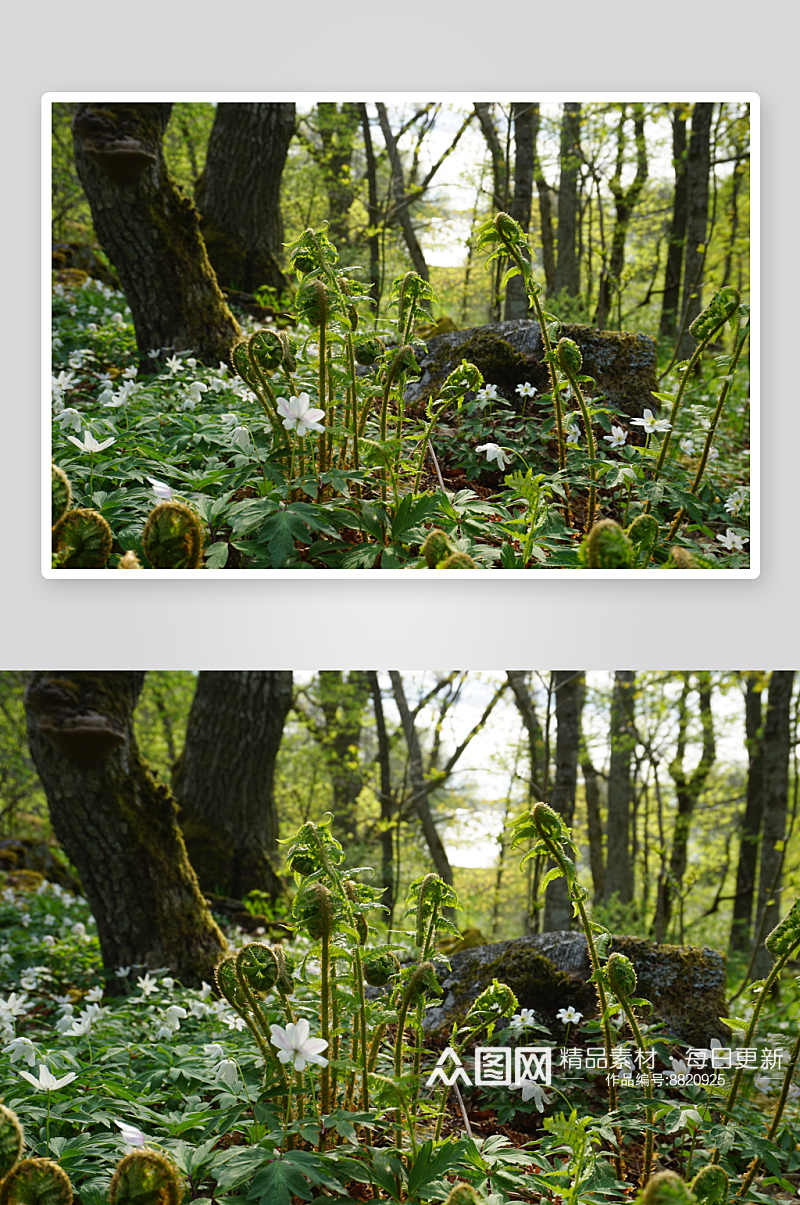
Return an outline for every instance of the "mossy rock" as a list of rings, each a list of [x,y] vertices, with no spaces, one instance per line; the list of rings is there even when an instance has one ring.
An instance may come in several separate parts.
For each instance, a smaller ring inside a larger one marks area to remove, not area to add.
[[[539,323],[528,319],[517,319],[433,336],[427,340],[427,354],[419,353],[418,359],[422,372],[420,380],[411,384],[406,392],[407,405],[419,407],[438,391],[448,374],[465,358],[480,369],[486,382],[497,386],[499,394],[521,409],[523,401],[516,392],[516,386],[528,380],[540,393],[550,391],[548,367],[542,362],[543,348]],[[599,331],[591,326],[564,323],[561,334],[578,344],[583,358],[583,373],[596,379],[598,393],[603,393],[611,405],[629,417],[641,416],[645,407],[656,413],[659,407],[651,392],[658,389],[656,375],[656,343],[648,336],[633,332]],[[531,399],[525,399],[527,412],[531,413]]]
[[[554,932],[481,946],[451,954],[451,968],[439,967],[437,976],[446,993],[440,1005],[426,1012],[425,1029],[448,1028],[465,1014],[473,1000],[496,978],[513,989],[521,1007],[534,1009],[557,1033],[556,1011],[571,1005],[586,1017],[597,1014],[596,989],[588,980],[591,969],[584,937],[580,933]],[[714,1037],[726,1044],[731,1035],[719,1018],[726,1015],[724,957],[717,951],[707,948],[661,945],[643,938],[621,936],[612,938],[611,950],[625,954],[633,964],[638,977],[637,994],[652,1002],[653,1012],[648,1019],[664,1021],[667,1032],[679,1041],[705,1048]]]
[[[451,936],[441,939],[437,944],[439,949],[448,955],[468,949],[486,945],[488,940],[479,928],[469,927],[462,931],[460,938]]]

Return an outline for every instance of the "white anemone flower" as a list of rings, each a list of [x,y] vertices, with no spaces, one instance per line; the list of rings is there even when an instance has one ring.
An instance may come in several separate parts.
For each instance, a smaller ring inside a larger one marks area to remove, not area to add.
[[[573,1006],[560,1009],[557,1013],[557,1017],[563,1024],[578,1023],[581,1021],[583,1014],[575,1010]]]
[[[535,1023],[535,1015],[532,1009],[522,1008],[519,1013],[512,1016],[510,1023],[510,1027],[512,1031],[518,1033]]]
[[[231,442],[245,451],[251,450],[251,443],[250,434],[247,428],[243,426],[236,426],[231,435]]]
[[[684,437],[680,442],[680,449],[687,455],[694,455],[694,445],[693,440],[689,437]]]
[[[10,1053],[10,1059],[11,1063],[24,1059],[28,1066],[34,1066],[36,1062],[38,1052],[37,1048],[29,1038],[23,1037],[16,1037],[3,1048]]]
[[[486,384],[476,393],[476,401],[492,401],[497,400],[497,392],[498,386],[491,384]]]
[[[545,1092],[542,1086],[529,1079],[516,1080],[513,1086],[513,1090],[522,1090],[522,1098],[524,1102],[533,1099],[537,1111],[543,1112],[545,1107],[550,1103],[550,1099]]]
[[[220,414],[220,420],[223,424],[236,427],[239,422],[238,417],[235,413],[231,413]]]
[[[270,1026],[272,1044],[278,1048],[278,1060],[284,1064],[291,1062],[295,1070],[302,1072],[308,1062],[324,1067],[328,1065],[328,1060],[320,1053],[329,1046],[327,1041],[309,1036],[309,1023],[304,1017],[294,1023],[289,1023],[285,1028],[275,1024]]]
[[[223,1059],[217,1065],[215,1069],[215,1078],[221,1081],[231,1088],[235,1087],[238,1082],[239,1077],[238,1068],[234,1060],[228,1059]]]
[[[728,551],[743,551],[745,537],[737,533],[728,527],[724,535],[717,535],[716,538],[723,546]]]
[[[494,443],[487,443],[476,448],[476,452],[485,452],[487,461],[490,462],[496,462],[499,470],[503,471],[510,462],[513,454]]]
[[[130,1147],[143,1147],[146,1141],[146,1136],[139,1128],[114,1119],[114,1124],[120,1129],[122,1138]]]
[[[732,515],[737,515],[745,504],[747,499],[746,492],[740,488],[733,491],[724,504],[724,509]]]
[[[624,445],[627,439],[627,433],[624,428],[612,424],[612,433],[603,437],[605,441],[609,443],[612,449],[620,447]]]
[[[671,429],[671,424],[665,419],[656,419],[650,409],[645,409],[643,418],[635,418],[630,420],[632,425],[637,425],[642,426],[647,434],[658,433],[665,433]]]
[[[223,1059],[225,1053],[223,1047],[218,1043],[210,1043],[208,1044],[204,1044],[202,1048],[205,1055],[210,1058],[214,1058],[219,1060]]]
[[[25,1071],[19,1071],[19,1074],[39,1090],[56,1091],[75,1080],[78,1076],[73,1071],[60,1078],[55,1078],[45,1065],[41,1064],[38,1070],[38,1078]]]
[[[516,392],[522,397],[531,397],[536,394],[537,390],[532,384],[526,381],[522,384],[517,385]]]
[[[324,412],[321,408],[311,407],[309,395],[304,392],[290,399],[282,398],[277,398],[277,409],[283,420],[283,425],[286,430],[295,430],[300,437],[304,436],[308,430],[319,432],[324,431],[324,427],[319,423],[319,419],[323,417]]]
[[[82,451],[92,454],[99,452],[110,446],[116,442],[114,438],[110,437],[101,442],[96,440],[94,436],[87,430],[85,430],[83,441],[74,436],[68,436],[67,439]]]
[[[84,423],[84,418],[77,409],[70,407],[62,410],[57,419],[63,431],[69,428],[79,432]]]
[[[148,476],[147,479],[150,483],[153,493],[159,498],[167,501],[171,500],[173,496],[173,492],[170,486],[166,483]]]

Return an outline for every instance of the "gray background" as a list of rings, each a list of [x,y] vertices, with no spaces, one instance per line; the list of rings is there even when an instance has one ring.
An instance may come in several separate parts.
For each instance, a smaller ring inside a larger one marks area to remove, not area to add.
[[[2,341],[2,609],[0,668],[175,668],[429,666],[457,663],[467,668],[556,662],[595,668],[788,667],[800,663],[797,596],[800,537],[797,499],[800,401],[793,362],[798,344],[798,197],[797,2],[770,2],[474,3],[457,0],[261,3],[118,1],[58,2],[0,2],[0,31],[4,45],[3,92],[2,284],[0,310]],[[465,579],[309,581],[154,581],[145,573],[98,581],[45,581],[39,572],[40,464],[39,305],[40,97],[49,91],[294,91],[310,89],[396,91],[753,91],[762,100],[762,293],[763,297],[762,448],[762,572],[758,581],[682,580],[679,572],[645,581],[544,580]]]

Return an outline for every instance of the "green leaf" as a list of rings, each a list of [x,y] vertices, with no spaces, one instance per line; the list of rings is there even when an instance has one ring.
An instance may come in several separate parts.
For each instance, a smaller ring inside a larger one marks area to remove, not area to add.
[[[272,1160],[268,1166],[257,1173],[253,1180],[247,1195],[247,1200],[258,1201],[260,1205],[291,1205],[292,1197],[297,1196],[304,1200],[311,1200],[312,1192],[305,1178],[294,1164],[288,1157]]]
[[[651,396],[662,402],[669,404],[673,404],[676,399],[676,395],[672,393],[666,392],[662,393],[652,391]]]
[[[409,1168],[407,1189],[409,1197],[414,1197],[424,1187],[444,1173],[455,1169],[466,1146],[466,1141],[447,1142],[435,1149],[432,1140],[428,1140],[420,1147],[413,1165]]]
[[[430,518],[439,512],[439,500],[435,497],[428,495],[416,499],[410,494],[402,498],[391,527],[391,536],[393,541],[401,541],[404,534],[425,520]]]
[[[206,551],[205,554],[206,567],[212,569],[219,569],[224,567],[227,562],[229,551],[229,546],[227,542],[223,541],[212,544]]]

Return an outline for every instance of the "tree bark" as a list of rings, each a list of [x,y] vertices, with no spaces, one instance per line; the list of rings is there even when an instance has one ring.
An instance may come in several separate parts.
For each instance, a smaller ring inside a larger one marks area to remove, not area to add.
[[[713,102],[698,102],[693,106],[691,133],[687,158],[687,187],[688,191],[682,310],[683,335],[680,346],[680,357],[689,358],[696,345],[695,340],[689,333],[689,326],[702,309],[702,292],[707,233],[710,162],[710,138]]]
[[[524,233],[528,234],[530,224],[533,186],[534,148],[538,124],[538,112],[534,115],[534,107],[528,102],[512,102],[514,129],[515,158],[514,165],[514,195],[509,210],[510,215],[518,222]],[[522,276],[518,275],[510,279],[506,287],[504,318],[507,320],[527,317],[529,306],[527,294]]]
[[[763,810],[763,788],[764,784],[761,674],[747,673],[745,683],[745,708],[746,742],[748,753],[748,773],[746,803],[741,825],[740,851],[737,872],[729,950],[731,956],[747,957],[749,951],[758,855],[758,848]]]
[[[278,820],[274,792],[274,769],[285,721],[292,701],[292,671],[205,671],[200,673],[188,723],[184,748],[173,772],[173,787],[180,809],[180,821],[188,854],[203,890],[239,899],[255,888],[276,897],[284,891],[273,864],[277,854]]]
[[[550,804],[563,818],[566,825],[571,826],[574,815],[580,735],[580,724],[584,690],[584,675],[579,671],[553,671],[556,700],[556,716],[557,730],[555,760],[555,778]],[[570,930],[572,923],[572,912],[566,881],[561,877],[548,884],[546,889],[543,928],[544,932]]]
[[[390,126],[385,104],[377,101],[376,105],[380,124],[390,161],[392,178],[392,191],[394,206],[392,215],[400,225],[414,269],[422,279],[429,281],[429,270],[412,225],[409,213],[409,199],[406,194],[402,167],[396,141]]]
[[[772,956],[763,944],[765,938],[781,918],[781,880],[783,867],[789,783],[791,701],[794,671],[776,671],[771,674],[769,687],[762,746],[763,770],[763,823],[755,935],[758,947],[753,967],[754,978],[761,978],[768,973],[773,961]]]
[[[363,713],[370,695],[370,683],[367,675],[355,670],[347,677],[340,671],[321,671],[319,675],[319,701],[325,725],[315,734],[325,752],[328,771],[332,784],[334,817],[332,828],[334,835],[353,856],[349,860],[352,865],[358,852],[354,847],[360,839],[356,812],[358,798],[365,783],[359,759]]]
[[[436,828],[428,799],[429,789],[424,774],[421,748],[411,712],[407,701],[401,676],[398,671],[389,671],[393,693],[399,713],[408,751],[408,771],[414,807],[420,819],[423,831],[436,871],[443,880],[452,885],[453,881],[452,871],[446,851]],[[447,909],[448,914],[452,916],[452,909]]]
[[[686,233],[688,190],[686,154],[686,127],[688,115],[688,105],[680,102],[673,105],[671,114],[672,128],[673,167],[675,178],[672,215],[669,234],[659,335],[664,338],[674,338],[677,330],[677,318],[680,300],[681,271],[683,262]]]
[[[601,777],[591,760],[582,731],[579,753],[579,763],[583,774],[587,814],[587,826],[589,845],[589,855],[593,889],[593,903],[595,907],[603,901],[605,874],[601,809]]]
[[[366,240],[369,251],[369,264],[370,294],[376,305],[376,317],[380,294],[380,241],[378,232],[380,221],[380,214],[378,204],[376,164],[371,135],[369,119],[366,104],[360,101],[358,107],[364,140],[368,194],[367,212],[368,226]]]
[[[616,895],[622,905],[630,904],[634,896],[633,869],[631,860],[630,837],[632,790],[631,777],[631,760],[636,741],[633,725],[633,706],[635,691],[635,671],[618,671],[615,675],[610,717],[610,756],[608,790],[607,847],[607,866],[604,884],[604,900],[608,905]]]
[[[351,169],[355,137],[360,121],[360,105],[348,101],[339,106],[334,102],[320,102],[317,106],[318,127],[322,145],[322,154],[316,158],[321,167],[329,206],[329,233],[331,240],[340,250],[351,243],[348,222],[349,212],[355,198]]]
[[[380,687],[377,671],[367,671],[367,677],[369,681],[375,715],[378,746],[378,763],[380,775],[380,827],[382,902],[389,910],[386,916],[388,927],[392,929],[395,900],[394,867],[394,840],[395,810],[391,787],[390,750]]]
[[[558,194],[558,223],[557,238],[558,252],[555,276],[555,293],[565,290],[570,297],[577,296],[579,289],[579,266],[576,251],[578,200],[578,178],[580,163],[580,102],[565,102],[562,120],[560,158],[560,180]]]
[[[543,753],[544,739],[531,696],[525,681],[525,671],[506,670],[507,679],[512,690],[517,708],[526,731],[528,742],[530,772],[529,777],[529,802],[538,801],[545,794],[539,771],[539,764]]]
[[[222,286],[251,293],[263,285],[284,291],[289,283],[278,265],[282,252],[283,230],[280,208],[281,179],[295,125],[295,103],[218,103],[210,136],[204,169],[195,190],[195,200],[201,215],[201,230],[211,263]]]
[[[656,942],[664,942],[671,919],[674,901],[680,894],[687,863],[687,849],[693,813],[711,770],[716,754],[713,720],[711,705],[712,683],[710,674],[705,672],[697,674],[700,714],[703,733],[701,759],[691,775],[686,773],[684,767],[688,722],[687,700],[691,689],[689,674],[684,675],[684,684],[678,706],[678,737],[675,756],[667,769],[675,785],[677,808],[673,832],[668,875],[663,876],[657,906]]]
[[[80,875],[82,887],[96,921],[104,967],[112,976],[117,967],[151,968],[168,967],[185,986],[197,986],[202,980],[211,981],[214,967],[228,949],[226,941],[209,914],[187,855],[176,818],[177,807],[167,787],[157,781],[139,753],[133,730],[133,711],[144,680],[143,672],[71,673],[39,672],[29,675],[25,696],[29,746],[46,794],[54,833]]]
[[[160,352],[190,350],[203,362],[217,366],[241,332],[228,308],[211,267],[199,229],[198,214],[191,200],[181,193],[167,171],[162,151],[162,140],[171,109],[170,104],[77,104],[72,124],[76,168],[90,206],[95,232],[117,272],[131,312],[142,366],[151,371]]]
[[[595,322],[598,328],[603,329],[615,298],[620,294],[625,260],[625,248],[630,220],[646,180],[648,172],[647,152],[644,131],[645,112],[643,104],[633,104],[634,132],[637,156],[637,168],[635,176],[627,191],[622,186],[622,174],[624,163],[625,141],[624,127],[626,121],[627,105],[622,104],[617,136],[617,152],[615,170],[609,184],[615,203],[616,218],[612,238],[611,250],[607,272],[601,277]]]
[[[534,176],[536,184],[539,206],[543,264],[546,292],[550,296],[555,290],[555,259],[552,214],[552,190],[545,177],[537,149],[537,141],[540,117],[540,108],[538,102],[532,106],[535,126],[534,139]]]

